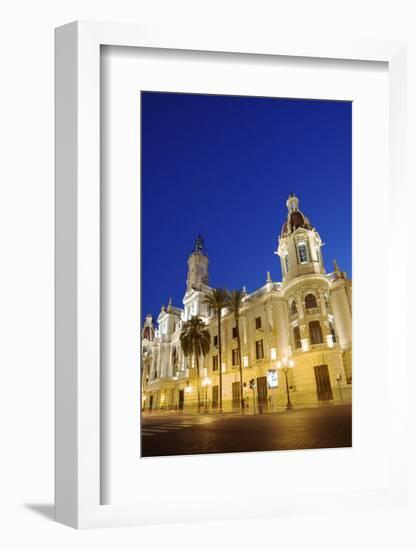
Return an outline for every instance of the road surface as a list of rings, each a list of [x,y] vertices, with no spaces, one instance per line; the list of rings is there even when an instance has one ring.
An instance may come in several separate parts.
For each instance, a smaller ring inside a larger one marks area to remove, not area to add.
[[[328,448],[341,447],[350,447],[352,443],[351,405],[327,405],[314,408],[298,409],[262,415],[214,414],[191,415],[179,412],[144,414],[142,418],[142,457],[215,453]]]

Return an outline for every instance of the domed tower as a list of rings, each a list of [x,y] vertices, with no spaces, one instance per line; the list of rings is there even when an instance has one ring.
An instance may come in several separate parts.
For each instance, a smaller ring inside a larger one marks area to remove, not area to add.
[[[208,285],[208,266],[209,260],[205,248],[203,236],[198,235],[192,252],[188,260],[187,293],[194,289],[199,291],[202,289],[202,285]]]
[[[142,338],[151,341],[153,341],[155,337],[155,332],[152,315],[151,314],[147,314],[143,328],[142,333]]]
[[[299,208],[299,199],[291,192],[286,203],[288,211],[287,218],[282,227],[278,243],[278,247],[276,254],[280,256],[283,282],[287,283],[297,277],[309,274],[324,274],[325,271],[321,248],[323,244],[319,235],[308,219]]]

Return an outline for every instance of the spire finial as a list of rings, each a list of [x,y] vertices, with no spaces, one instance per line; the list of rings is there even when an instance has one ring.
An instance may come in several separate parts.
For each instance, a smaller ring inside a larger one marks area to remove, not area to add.
[[[170,296],[168,305],[167,310],[168,312],[172,312],[172,299]]]
[[[267,277],[266,281],[267,283],[271,283],[272,281],[271,275],[269,270],[268,272],[267,270]]]
[[[204,243],[204,239],[202,235],[198,233],[198,235],[195,242],[192,254],[206,255],[206,252]]]
[[[295,194],[291,192],[287,200],[286,205],[289,213],[291,213],[297,211],[298,211],[299,200],[298,199],[295,195]]]

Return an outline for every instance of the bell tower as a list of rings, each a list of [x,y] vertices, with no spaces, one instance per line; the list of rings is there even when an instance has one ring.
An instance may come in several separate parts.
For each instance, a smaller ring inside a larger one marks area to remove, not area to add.
[[[275,253],[280,257],[283,282],[287,283],[297,277],[308,274],[324,274],[325,270],[321,248],[323,244],[319,235],[308,219],[299,209],[299,199],[291,192],[286,202],[287,210],[287,218],[282,227],[280,236],[278,240],[278,248]]]
[[[200,235],[198,235],[192,252],[188,259],[187,293],[193,290],[202,291],[202,285],[208,285],[208,264],[209,262],[204,243],[204,238]]]

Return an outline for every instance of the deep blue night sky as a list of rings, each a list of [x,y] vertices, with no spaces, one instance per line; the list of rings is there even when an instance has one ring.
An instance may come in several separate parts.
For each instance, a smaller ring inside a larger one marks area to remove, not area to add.
[[[209,285],[215,287],[240,288],[245,284],[249,293],[264,284],[268,269],[274,281],[281,281],[280,261],[274,252],[277,248],[277,239],[286,216],[286,199],[291,191],[300,199],[300,208],[309,218],[324,242],[323,253],[327,271],[332,271],[332,260],[336,257],[341,268],[351,276],[351,102],[345,102],[142,92],[142,320],[149,311],[155,318],[171,296],[175,305],[181,307],[186,284],[187,260],[198,232],[204,236],[209,259]]]

